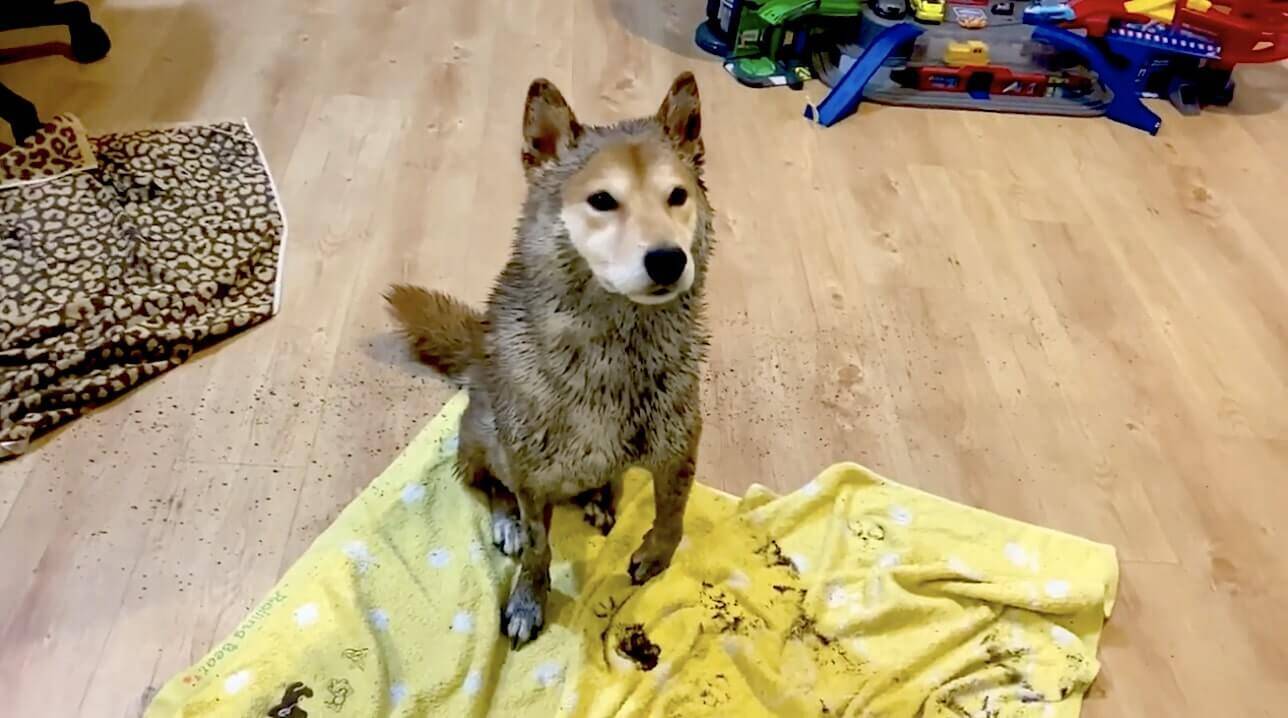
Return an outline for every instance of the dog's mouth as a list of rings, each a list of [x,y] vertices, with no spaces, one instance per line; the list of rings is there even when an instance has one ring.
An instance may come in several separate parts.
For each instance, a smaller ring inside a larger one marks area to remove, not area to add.
[[[630,294],[626,296],[632,301],[639,304],[652,305],[664,304],[674,299],[682,292],[682,287],[674,286],[658,286],[641,293]]]

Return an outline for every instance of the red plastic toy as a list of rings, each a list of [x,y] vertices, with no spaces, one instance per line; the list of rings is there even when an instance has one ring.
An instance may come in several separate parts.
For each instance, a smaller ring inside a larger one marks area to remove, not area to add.
[[[1213,62],[1213,66],[1228,69],[1239,63],[1268,63],[1288,58],[1288,0],[1220,0],[1205,12],[1198,12],[1187,7],[1178,7],[1173,22],[1174,27],[1212,36],[1222,48],[1220,59]]]
[[[1217,0],[1201,11],[1194,8],[1208,3],[1191,3],[1187,0],[1178,0],[1172,10],[1171,27],[1207,37],[1221,48],[1220,58],[1209,63],[1215,68],[1228,69],[1239,63],[1268,63],[1288,58],[1288,0]],[[1130,4],[1119,0],[1072,0],[1068,5],[1075,18],[1063,24],[1067,28],[1084,28],[1091,37],[1102,37],[1112,24],[1127,22],[1145,24],[1159,21],[1157,16],[1127,10]]]

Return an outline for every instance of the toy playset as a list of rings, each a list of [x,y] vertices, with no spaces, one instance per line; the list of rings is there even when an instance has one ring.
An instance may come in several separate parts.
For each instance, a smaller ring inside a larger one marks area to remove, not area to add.
[[[807,117],[828,127],[853,112],[863,99],[889,104],[1080,116],[1104,116],[1154,134],[1162,120],[1141,102],[1142,97],[1166,97],[1183,114],[1196,114],[1205,106],[1230,104],[1234,95],[1232,71],[1236,64],[1274,62],[1288,57],[1288,0],[887,0],[708,0],[707,19],[697,29],[695,40],[702,49],[725,58],[725,69],[742,83],[756,87],[784,85],[797,87],[816,77],[833,89],[823,101],[804,110]]]

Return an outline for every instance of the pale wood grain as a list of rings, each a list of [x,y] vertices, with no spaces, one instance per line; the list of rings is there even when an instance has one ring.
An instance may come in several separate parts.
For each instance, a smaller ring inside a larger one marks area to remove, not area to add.
[[[720,242],[710,281],[714,342],[706,389],[708,421],[699,474],[706,483],[739,493],[754,481],[790,491],[831,461],[855,459],[900,481],[1002,513],[1115,544],[1124,562],[1121,604],[1105,635],[1104,672],[1087,705],[1087,716],[1273,716],[1287,700],[1288,570],[1281,516],[1288,502],[1288,204],[1279,196],[1288,152],[1288,66],[1244,67],[1235,107],[1185,119],[1160,106],[1166,125],[1157,138],[1102,121],[871,107],[829,131],[809,126],[799,112],[825,92],[742,89],[689,43],[700,0],[479,2],[123,1],[98,9],[116,44],[107,61],[80,68],[58,57],[0,67],[4,80],[48,112],[73,111],[99,132],[176,121],[247,116],[262,141],[290,219],[286,296],[281,315],[55,434],[30,456],[0,465],[0,692],[12,715],[136,716],[148,692],[218,640],[453,391],[407,359],[388,333],[378,294],[389,281],[425,282],[479,302],[504,259],[522,191],[516,141],[523,90],[535,74],[554,79],[586,122],[652,112],[674,73],[692,67],[702,83],[711,190]]]

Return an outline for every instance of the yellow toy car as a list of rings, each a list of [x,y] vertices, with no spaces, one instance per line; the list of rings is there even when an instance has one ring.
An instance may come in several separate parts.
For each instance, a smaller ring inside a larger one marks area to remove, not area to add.
[[[980,66],[989,64],[989,48],[985,42],[976,40],[963,41],[949,41],[944,53],[944,61],[946,65],[958,67],[965,66]]]
[[[944,0],[908,0],[915,18],[921,22],[938,23],[943,22],[945,18],[945,4]]]

